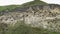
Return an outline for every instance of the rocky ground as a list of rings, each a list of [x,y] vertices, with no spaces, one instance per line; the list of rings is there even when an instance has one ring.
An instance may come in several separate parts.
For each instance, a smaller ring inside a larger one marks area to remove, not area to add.
[[[0,12],[0,21],[1,23],[5,23],[15,25],[13,24],[17,23],[17,21],[23,21],[24,23],[33,27],[39,27],[50,30],[51,31],[53,31],[60,32],[60,5],[52,4],[48,4],[50,5],[39,5],[33,6],[22,8],[17,8],[11,11],[8,11],[8,10]]]

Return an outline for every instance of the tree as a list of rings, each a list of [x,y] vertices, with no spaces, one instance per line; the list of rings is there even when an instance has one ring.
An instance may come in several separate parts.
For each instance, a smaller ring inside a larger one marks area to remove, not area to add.
[[[36,1],[41,1],[39,0],[33,0]]]

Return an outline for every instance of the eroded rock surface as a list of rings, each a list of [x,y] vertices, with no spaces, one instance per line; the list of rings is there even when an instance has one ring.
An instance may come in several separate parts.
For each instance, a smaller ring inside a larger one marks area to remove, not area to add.
[[[42,28],[54,31],[60,32],[60,5],[51,4],[47,5],[43,6],[45,5],[42,6],[42,5],[27,7],[23,8],[17,8],[11,11],[12,12],[7,11],[9,12],[5,11],[6,12],[0,12],[0,14],[2,14],[0,17],[0,22],[10,24],[14,24],[18,22],[16,21],[22,21],[26,24],[31,25],[33,27],[42,27]]]

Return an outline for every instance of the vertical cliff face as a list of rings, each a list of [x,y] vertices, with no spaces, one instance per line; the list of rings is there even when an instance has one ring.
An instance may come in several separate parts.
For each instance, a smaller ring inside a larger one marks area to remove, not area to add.
[[[23,21],[24,23],[33,27],[39,27],[50,30],[55,31],[60,31],[60,5],[51,4],[47,5],[41,5],[33,6],[22,8],[17,8],[11,11],[12,12],[6,11],[2,12],[4,11],[0,12],[1,16],[0,17],[0,21],[1,23],[5,23],[14,25],[14,24],[18,22],[16,21]]]

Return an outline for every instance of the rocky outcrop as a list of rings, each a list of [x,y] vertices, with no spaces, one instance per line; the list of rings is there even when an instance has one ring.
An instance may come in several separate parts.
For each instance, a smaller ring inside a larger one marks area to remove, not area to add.
[[[0,22],[9,24],[13,24],[13,26],[16,22],[17,24],[17,21],[23,21],[24,23],[33,27],[39,27],[50,30],[60,32],[60,5],[52,4],[48,4],[50,5],[40,5],[32,6],[28,7],[20,8],[19,7],[11,11],[8,11],[0,12],[1,16],[0,17]]]

